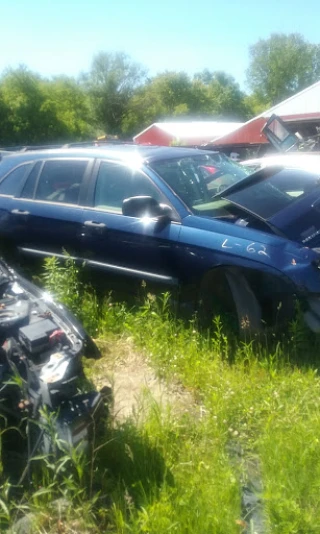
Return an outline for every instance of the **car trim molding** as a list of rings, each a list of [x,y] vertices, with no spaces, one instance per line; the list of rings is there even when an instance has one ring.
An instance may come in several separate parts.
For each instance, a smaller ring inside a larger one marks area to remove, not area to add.
[[[110,264],[93,260],[72,256],[40,250],[26,247],[17,247],[20,251],[26,254],[36,255],[46,257],[55,257],[63,259],[67,259],[69,258],[75,261],[83,263],[93,267],[104,269],[118,273],[126,274],[137,277],[143,279],[161,282],[166,283],[172,285],[178,285],[178,279],[170,276],[158,274],[156,273],[138,270],[122,266]]]

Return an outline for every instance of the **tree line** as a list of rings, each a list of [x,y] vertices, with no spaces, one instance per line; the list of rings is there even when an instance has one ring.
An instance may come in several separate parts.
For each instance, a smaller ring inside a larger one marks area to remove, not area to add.
[[[61,76],[47,79],[23,66],[5,71],[0,78],[0,146],[86,140],[106,133],[124,138],[129,138],[154,122],[164,120],[238,120],[245,121],[265,109],[296,93],[319,79],[320,73],[320,44],[309,43],[299,34],[273,34],[267,39],[261,39],[249,48],[250,59],[247,75],[248,94],[241,90],[235,79],[226,72],[207,69],[190,76],[183,72],[166,71],[150,78],[144,68],[123,52],[100,52],[93,58],[90,70],[76,78]]]

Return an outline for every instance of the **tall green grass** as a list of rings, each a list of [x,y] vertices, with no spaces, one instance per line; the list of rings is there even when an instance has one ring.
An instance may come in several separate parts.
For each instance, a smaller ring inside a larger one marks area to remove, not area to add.
[[[112,424],[106,422],[104,430],[97,436],[90,458],[82,457],[77,451],[62,456],[57,464],[43,457],[37,460],[36,478],[31,485],[20,490],[18,502],[8,480],[3,480],[0,504],[4,529],[18,516],[30,510],[35,513],[36,525],[33,532],[54,532],[58,521],[62,532],[100,532],[161,534],[168,532],[190,534],[255,532],[258,525],[242,506],[243,487],[256,487],[261,501],[265,532],[311,534],[320,532],[320,382],[317,371],[319,348],[318,338],[306,331],[299,316],[281,340],[269,337],[264,340],[238,341],[225,327],[218,316],[210,332],[200,332],[195,318],[187,325],[172,315],[168,293],[156,298],[145,287],[143,303],[131,309],[113,299],[111,295],[96,295],[93,289],[81,283],[77,267],[69,259],[67,265],[46,259],[44,280],[47,287],[76,313],[94,337],[113,346],[128,339],[128,350],[134,344],[160,376],[188,391],[191,399],[188,412],[175,409],[173,396],[172,405],[157,403],[150,394],[145,394],[137,411],[129,419]],[[86,373],[91,381],[107,367],[110,356],[106,353],[101,360],[85,364]],[[53,502],[65,498],[65,505],[62,511]]]

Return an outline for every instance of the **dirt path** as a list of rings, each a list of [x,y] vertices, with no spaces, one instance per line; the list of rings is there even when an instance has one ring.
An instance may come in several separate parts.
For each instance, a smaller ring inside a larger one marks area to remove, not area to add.
[[[112,344],[108,343],[101,347],[103,355],[102,359],[95,362],[92,377],[96,387],[100,390],[105,384],[112,387],[114,400],[113,413],[116,420],[122,420],[144,410],[154,402],[164,407],[170,406],[173,410],[186,411],[194,410],[196,406],[190,393],[177,384],[171,383],[169,384],[159,378],[147,362],[145,357],[134,349],[131,340],[122,340]]]

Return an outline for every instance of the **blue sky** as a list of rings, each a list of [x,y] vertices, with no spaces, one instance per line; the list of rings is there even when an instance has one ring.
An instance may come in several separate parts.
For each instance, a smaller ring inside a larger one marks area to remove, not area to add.
[[[165,70],[182,70],[192,74],[205,68],[212,70],[224,70],[233,75],[245,90],[245,71],[249,62],[248,47],[260,38],[267,38],[271,32],[300,32],[309,42],[320,43],[319,23],[320,17],[320,0],[309,0],[303,3],[296,0],[218,0],[205,0],[201,2],[177,0],[137,0],[130,2],[126,0],[64,0],[0,0],[1,29],[0,34],[0,73],[7,67],[15,67],[22,63],[41,74],[47,76],[62,74],[76,76],[81,72],[89,69],[93,55],[100,50],[109,51],[119,50],[127,52],[133,59],[143,64],[152,75]]]

